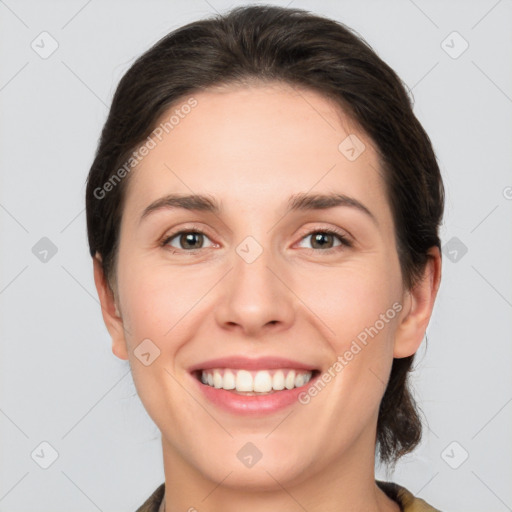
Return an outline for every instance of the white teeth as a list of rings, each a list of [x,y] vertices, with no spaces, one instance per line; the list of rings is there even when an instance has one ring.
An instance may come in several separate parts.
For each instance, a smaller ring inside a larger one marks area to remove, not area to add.
[[[217,370],[215,370],[213,374],[213,383],[215,388],[221,388],[223,384],[223,379],[221,373]]]
[[[305,385],[312,378],[312,372],[304,370],[267,370],[255,371],[228,369],[211,369],[201,371],[200,379],[202,383],[218,389],[233,390],[243,393],[268,393],[274,391],[288,390]]]
[[[272,390],[272,378],[269,373],[270,372],[264,371],[259,371],[254,378],[253,387],[253,391],[258,392],[267,392]]]
[[[249,392],[254,391],[253,386],[253,379],[249,371],[241,370],[237,372],[236,379],[236,391]]]
[[[228,370],[224,372],[223,381],[223,389],[230,390],[235,389],[236,385],[235,375],[230,371]]]
[[[283,390],[285,386],[285,379],[283,370],[279,370],[274,374],[272,382],[272,388],[275,390]]]
[[[293,389],[295,386],[295,371],[291,370],[287,375],[285,381],[285,387],[288,389]]]

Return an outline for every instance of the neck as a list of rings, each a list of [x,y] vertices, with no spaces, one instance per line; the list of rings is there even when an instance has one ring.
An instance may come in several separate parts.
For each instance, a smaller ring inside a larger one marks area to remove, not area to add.
[[[195,467],[191,466],[171,444],[162,439],[166,491],[164,498],[166,512],[188,511],[193,512],[237,512],[241,510],[245,512],[266,512],[270,510],[280,510],[280,512],[296,512],[300,510],[311,512],[367,511],[372,512],[399,512],[399,505],[389,498],[375,483],[374,464],[374,432],[369,432],[366,436],[362,435],[349,451],[331,460],[323,460],[321,466],[310,467],[299,476],[286,481],[276,479],[271,468],[259,467],[259,474],[256,466],[251,469],[262,485],[241,485],[237,478],[237,472],[227,469],[221,472],[216,480],[207,477]],[[165,509],[162,502],[161,512]]]

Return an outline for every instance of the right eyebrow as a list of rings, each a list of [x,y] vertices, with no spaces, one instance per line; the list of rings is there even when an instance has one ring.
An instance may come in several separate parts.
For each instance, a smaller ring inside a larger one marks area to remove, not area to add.
[[[152,213],[164,209],[169,209],[180,208],[188,210],[192,210],[209,212],[219,214],[221,210],[220,206],[216,201],[216,200],[208,196],[199,194],[184,195],[178,194],[170,194],[156,200],[144,209],[139,221],[140,222]]]

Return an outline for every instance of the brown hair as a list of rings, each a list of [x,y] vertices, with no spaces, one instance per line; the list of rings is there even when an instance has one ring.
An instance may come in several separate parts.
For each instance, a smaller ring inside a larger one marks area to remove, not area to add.
[[[428,259],[427,250],[434,246],[440,247],[438,231],[444,209],[444,189],[439,169],[430,139],[413,113],[411,101],[400,79],[360,36],[341,23],[297,9],[268,6],[237,7],[226,14],[191,23],[168,34],[135,61],[118,84],[88,178],[86,196],[87,226],[91,256],[100,253],[104,272],[110,282],[114,272],[125,188],[128,177],[119,181],[119,171],[137,147],[151,134],[157,121],[176,102],[195,92],[219,85],[242,83],[252,80],[281,82],[310,89],[334,100],[369,136],[377,150],[395,225],[396,242],[404,284],[409,290],[422,274]],[[388,385],[380,405],[377,432],[378,451],[381,462],[393,463],[416,447],[421,438],[422,425],[407,380],[415,355],[394,360]]]

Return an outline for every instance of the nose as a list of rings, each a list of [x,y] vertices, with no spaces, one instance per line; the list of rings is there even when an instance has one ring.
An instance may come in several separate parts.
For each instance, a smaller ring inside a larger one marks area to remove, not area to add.
[[[282,269],[278,269],[276,260],[272,259],[269,251],[264,250],[262,254],[254,261],[249,263],[237,254],[234,254],[233,267],[226,278],[220,299],[215,311],[216,320],[223,329],[237,330],[248,336],[255,337],[271,332],[278,332],[288,329],[293,323],[295,314],[294,295],[286,281],[286,274]]]

